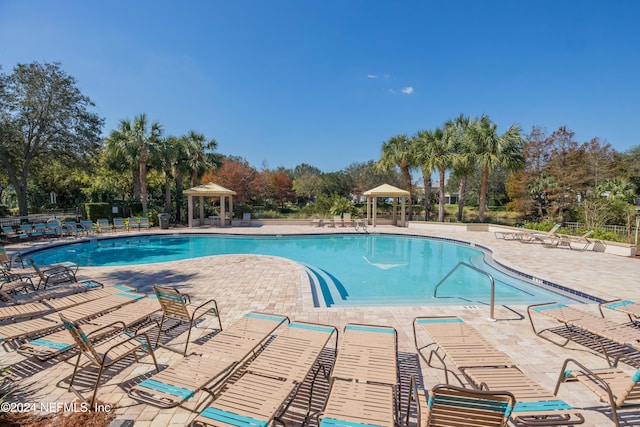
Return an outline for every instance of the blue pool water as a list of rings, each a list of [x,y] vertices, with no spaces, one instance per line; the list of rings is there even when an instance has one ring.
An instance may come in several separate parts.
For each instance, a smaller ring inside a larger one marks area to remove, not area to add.
[[[119,266],[156,263],[223,254],[259,254],[283,257],[299,262],[305,266],[314,284],[314,294],[319,305],[472,305],[489,303],[490,285],[486,276],[469,268],[459,268],[438,288],[437,299],[433,295],[435,286],[461,261],[471,264],[491,274],[496,280],[496,304],[530,304],[549,301],[572,302],[568,298],[508,275],[485,263],[483,251],[466,245],[428,238],[382,235],[273,236],[148,235],[144,236],[97,240],[63,246],[34,253],[30,256],[40,265],[72,260],[82,266]]]

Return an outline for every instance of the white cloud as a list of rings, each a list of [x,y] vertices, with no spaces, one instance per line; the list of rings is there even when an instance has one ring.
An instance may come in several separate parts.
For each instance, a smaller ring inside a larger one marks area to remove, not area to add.
[[[369,74],[368,73],[367,78],[372,79],[377,79],[378,77],[378,75],[374,74]]]
[[[401,90],[402,92],[403,93],[409,95],[413,93],[414,92],[414,88],[410,86],[406,87]]]

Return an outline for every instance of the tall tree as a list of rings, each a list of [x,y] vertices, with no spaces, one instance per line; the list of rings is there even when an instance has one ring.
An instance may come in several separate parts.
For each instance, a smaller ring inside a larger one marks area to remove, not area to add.
[[[54,159],[76,163],[81,162],[84,156],[93,156],[100,146],[100,132],[104,120],[87,109],[94,105],[90,99],[82,94],[76,85],[76,80],[64,72],[59,63],[48,64],[35,62],[30,64],[18,64],[10,75],[0,74],[0,163],[7,173],[16,193],[20,216],[28,216],[27,182],[34,160]]]
[[[207,140],[203,134],[191,131],[183,137],[187,144],[187,153],[186,164],[191,171],[191,187],[197,186],[201,178],[204,173],[219,166],[211,152],[217,147],[217,142],[214,138]]]
[[[430,176],[432,172],[437,169],[439,174],[439,197],[438,222],[444,222],[445,188],[445,172],[451,163],[450,138],[450,133],[454,130],[450,127],[445,127],[445,129],[437,128],[433,130],[421,131],[416,135],[416,154],[418,162],[422,166],[423,176],[425,173]],[[427,190],[425,187],[425,194]]]
[[[136,181],[139,181],[139,200],[141,201],[143,211],[148,210],[147,175],[147,167],[150,160],[150,154],[155,145],[159,143],[162,133],[162,126],[157,122],[149,123],[146,114],[142,113],[133,119],[133,121],[121,120],[118,128],[112,131],[107,139],[108,151],[118,158],[124,159],[131,166],[134,176],[134,198],[136,195]]]
[[[152,160],[163,172],[165,180],[164,181],[165,194],[164,213],[171,213],[172,202],[171,197],[172,184],[175,182],[175,168],[179,157],[183,151],[183,143],[180,138],[173,136],[169,136],[164,138],[160,138],[158,142],[155,146],[152,152]]]
[[[388,171],[396,167],[400,169],[403,179],[405,188],[409,193],[409,201],[408,212],[409,218],[412,218],[413,192],[413,187],[411,169],[418,166],[415,147],[411,140],[404,133],[391,138],[383,143],[381,157],[377,164],[380,169],[384,171]]]
[[[498,135],[497,128],[497,124],[492,123],[488,116],[482,116],[469,130],[469,139],[472,143],[474,147],[474,153],[482,170],[480,188],[478,221],[484,222],[487,205],[487,193],[490,173],[497,168],[508,170],[515,170],[523,165],[522,147],[524,142],[521,135],[521,131],[519,126],[515,124],[510,127],[504,134]]]
[[[463,218],[463,214],[466,198],[468,177],[474,172],[476,165],[476,161],[468,135],[470,128],[477,119],[473,120],[461,113],[458,117],[448,122],[445,126],[450,128],[450,141],[452,154],[451,159],[451,164],[455,177],[459,179],[458,194],[458,207],[457,220],[461,222]]]

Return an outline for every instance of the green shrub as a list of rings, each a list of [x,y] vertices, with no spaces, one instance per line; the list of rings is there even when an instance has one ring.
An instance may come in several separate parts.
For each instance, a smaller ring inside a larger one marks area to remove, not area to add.
[[[98,219],[105,218],[109,219],[111,216],[111,205],[108,203],[86,203],[85,205],[86,219],[94,222]]]

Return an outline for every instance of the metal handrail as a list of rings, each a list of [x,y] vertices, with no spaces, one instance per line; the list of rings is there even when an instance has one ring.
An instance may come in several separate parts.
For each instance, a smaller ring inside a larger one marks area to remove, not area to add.
[[[461,261],[448,273],[445,277],[438,282],[434,289],[433,297],[437,299],[437,291],[440,285],[447,280],[452,273],[460,267],[463,266],[470,268],[488,277],[490,281],[491,286],[490,305],[490,316],[488,320],[492,321],[496,321],[494,316],[495,298],[495,282],[493,276],[489,273],[478,268],[468,263]]]

